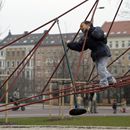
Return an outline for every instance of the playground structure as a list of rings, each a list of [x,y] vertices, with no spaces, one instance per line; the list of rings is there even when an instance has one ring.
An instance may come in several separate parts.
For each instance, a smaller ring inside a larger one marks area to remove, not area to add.
[[[18,100],[19,102],[28,101],[33,98],[36,98],[44,95],[48,95],[48,98],[43,99],[38,101],[31,102],[20,105],[18,106],[20,107],[43,102],[50,101],[50,105],[52,100],[60,98],[71,95],[73,95],[70,102],[71,106],[71,109],[76,110],[78,109],[77,105],[77,101],[76,96],[77,98],[77,94],[86,93],[84,94],[95,92],[100,92],[110,88],[117,88],[124,87],[130,84],[130,76],[128,75],[129,71],[129,69],[122,77],[118,77],[117,82],[118,83],[102,88],[100,88],[98,84],[94,82],[94,79],[98,76],[91,78],[94,68],[92,71],[89,77],[90,80],[87,82],[78,82],[77,80],[77,76],[79,71],[80,65],[83,55],[83,51],[82,51],[79,59],[79,63],[77,68],[77,72],[76,75],[73,76],[69,65],[69,61],[67,55],[67,51],[68,53],[69,49],[66,50],[60,27],[58,21],[60,18],[81,5],[88,1],[88,0],[83,1],[83,2],[64,13],[48,22],[42,25],[28,33],[7,44],[6,45],[1,47],[0,50],[1,50],[13,44],[17,41],[27,36],[45,26],[51,23],[53,23],[52,24],[49,29],[45,32],[39,41],[26,56],[16,68],[9,76],[7,76],[0,88],[1,89],[7,84],[10,79],[15,73],[19,68],[21,68],[19,72],[15,78],[12,82],[10,86],[9,85],[5,92],[0,99],[0,101],[7,95],[13,86],[13,85],[17,80],[18,76],[20,75],[24,68],[27,64],[31,58],[37,50],[37,49],[45,39],[49,32],[57,22],[64,49],[64,54],[60,61],[57,65],[55,69],[45,85],[40,94],[31,97]],[[53,75],[54,75],[59,66],[62,62],[64,58],[66,58],[69,72],[70,76],[70,79],[53,79]],[[64,81],[62,80],[66,80],[70,82],[70,86],[66,87],[64,87],[54,92],[51,91],[51,86],[50,89],[49,91],[46,91],[47,87],[48,87],[51,81],[51,83],[54,81]],[[92,12],[92,16],[91,20],[92,22],[94,17],[99,1],[100,0],[96,0],[86,18],[85,19],[86,21],[89,16]],[[0,105],[2,108],[0,111],[1,112],[11,110],[12,108],[16,108],[15,106],[13,107],[8,107],[7,106],[14,103],[15,102],[10,102],[9,104],[7,101],[4,105]],[[108,37],[110,31],[120,8],[123,1],[124,0],[121,0],[121,1],[113,19],[112,23],[108,31],[107,36]],[[107,66],[109,67],[111,65],[121,57],[127,52],[128,52],[130,48],[129,48],[126,50],[111,63]],[[58,93],[59,95],[53,98],[51,95],[54,93]],[[78,30],[78,31],[73,39],[73,41],[74,41],[80,30]],[[81,88],[80,86],[85,86]],[[74,100],[74,101],[71,100],[75,99]],[[7,107],[3,108],[5,106]]]
[[[5,98],[5,104],[8,104],[9,103],[8,98],[8,92],[6,92],[8,89],[8,80],[5,85],[5,93],[6,91]],[[9,76],[7,75],[0,75],[0,80],[3,81]],[[8,111],[5,111],[5,123],[9,122],[8,121]],[[9,108],[7,107],[9,106],[5,106],[5,109]]]

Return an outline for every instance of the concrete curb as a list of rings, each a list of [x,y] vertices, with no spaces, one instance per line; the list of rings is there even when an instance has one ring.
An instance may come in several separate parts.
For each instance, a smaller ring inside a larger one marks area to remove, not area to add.
[[[94,130],[130,130],[130,127],[115,127],[107,126],[109,127],[105,126],[41,126],[43,125],[39,126],[35,125],[36,126],[28,125],[1,125],[0,128],[0,130],[15,130],[13,129],[18,130],[30,130],[28,129],[35,130],[91,130],[89,129]]]

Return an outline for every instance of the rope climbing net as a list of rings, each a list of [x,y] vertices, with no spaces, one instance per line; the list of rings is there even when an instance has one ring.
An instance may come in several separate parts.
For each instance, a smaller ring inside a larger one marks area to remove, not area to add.
[[[56,99],[62,97],[72,95],[74,95],[74,102],[76,108],[77,106],[77,102],[76,98],[77,94],[85,93],[100,92],[110,88],[119,88],[124,87],[130,84],[130,75],[128,75],[129,71],[129,70],[125,73],[123,77],[119,77],[117,80],[117,83],[104,87],[99,87],[99,84],[98,84],[94,81],[97,76],[91,78],[92,74],[94,70],[94,66],[90,74],[88,81],[84,83],[78,83],[76,82],[78,73],[83,55],[83,51],[81,52],[77,69],[78,70],[76,74],[73,77],[73,75],[70,68],[69,61],[67,54],[68,50],[69,51],[68,47],[66,50],[65,47],[65,46],[61,31],[58,20],[62,17],[70,12],[88,1],[89,0],[85,0],[79,4],[62,14],[46,23],[33,30],[28,33],[25,34],[13,41],[1,47],[0,46],[0,50],[1,50],[15,43],[21,39],[29,35],[47,25],[51,23],[53,24],[50,27],[43,35],[39,40],[37,43],[31,50],[24,58],[11,74],[5,79],[0,87],[0,91],[2,89],[11,78],[17,71],[18,69],[20,70],[15,77],[6,91],[5,91],[0,99],[0,101],[2,101],[6,95],[13,87],[19,76],[32,57],[39,47],[43,42],[47,36],[49,32],[57,22],[62,42],[64,49],[64,54],[52,73],[47,82],[42,89],[41,93],[35,96],[32,96],[28,98],[25,98],[17,100],[17,102],[25,102],[38,97],[45,95],[49,95],[55,93],[60,93],[64,92],[64,95],[56,96],[57,97],[46,98],[42,100],[35,101],[27,103],[20,105],[19,106],[20,107],[38,103]],[[68,86],[63,89],[57,90],[53,92],[51,92],[45,91],[54,75],[62,62],[65,57],[67,62],[70,78],[70,80],[72,84],[72,87]],[[86,17],[84,21],[86,21],[91,13],[93,13],[92,15],[91,22],[93,22],[93,18],[95,14],[99,1],[100,0],[96,0]],[[108,37],[115,20],[116,17],[122,4],[123,0],[121,0],[110,27],[108,31],[107,36]],[[108,65],[108,67],[110,66],[125,54],[129,51],[130,48],[128,48],[120,55]],[[13,106],[15,107],[4,108],[0,110],[0,112],[11,110],[13,109],[11,108],[17,108],[18,106]],[[7,106],[11,104],[13,104],[16,102],[10,102],[0,106],[1,107]],[[74,41],[79,33],[80,29],[79,29],[74,37],[72,41]]]

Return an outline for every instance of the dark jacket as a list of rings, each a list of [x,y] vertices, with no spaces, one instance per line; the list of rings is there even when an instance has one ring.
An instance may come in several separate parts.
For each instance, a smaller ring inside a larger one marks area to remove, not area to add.
[[[117,109],[117,103],[115,101],[112,105],[113,110],[114,109]]]
[[[98,38],[97,39],[96,33],[93,33],[94,31],[97,27],[91,27],[88,32],[87,37],[87,39],[85,45],[84,50],[90,49],[91,51],[91,56],[93,60],[94,61],[95,61],[101,58],[102,57],[106,57],[104,56],[110,57],[111,55],[109,47],[105,44],[107,44],[107,39],[104,35],[104,32],[101,36],[99,35]],[[84,43],[85,37],[87,32],[86,31],[82,37],[81,37],[79,41],[73,42],[71,42],[67,44],[68,48],[71,48],[69,49],[74,50],[80,52],[82,51],[82,48]],[[100,34],[100,30],[102,31],[101,29],[96,31],[99,31],[99,34]]]

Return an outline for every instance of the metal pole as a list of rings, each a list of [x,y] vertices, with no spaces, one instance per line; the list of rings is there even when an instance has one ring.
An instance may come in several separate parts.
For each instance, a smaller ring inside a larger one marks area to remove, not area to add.
[[[57,21],[57,23],[60,35],[63,47],[65,55],[67,65],[70,77],[73,87],[73,91],[76,92],[75,81],[71,70],[69,61],[68,56],[66,50],[66,46],[64,41],[63,38],[60,27],[58,18]],[[77,95],[78,94],[74,94],[74,104],[76,109],[77,107],[77,97],[76,99]]]
[[[6,82],[5,91],[7,91],[6,96],[5,103],[8,104],[8,90],[7,92],[8,88],[8,81]],[[5,123],[8,123],[8,111],[5,111]],[[9,106],[5,106],[5,109],[9,108],[7,107]]]
[[[52,113],[51,114],[52,110],[51,112],[52,106],[52,100],[50,100],[49,103],[49,116],[51,119]],[[50,83],[49,91],[50,93],[49,97],[52,98],[52,83]]]
[[[6,92],[5,97],[5,104],[8,104],[8,81],[7,81],[4,87],[5,87],[4,91]],[[4,82],[8,76],[9,75],[0,75],[0,80]],[[8,123],[8,111],[5,111],[5,123]],[[8,107],[9,106],[5,105],[5,109],[8,109]]]
[[[70,109],[72,109],[74,105],[74,95],[72,95],[70,94]],[[71,87],[74,87],[72,86],[72,83],[70,84]],[[70,93],[71,93],[71,92]]]
[[[62,98],[61,96],[62,101],[61,99],[62,105],[62,113],[61,118],[64,119],[64,98],[63,94],[64,96],[64,91],[62,92],[61,93]],[[63,86],[62,89],[64,89],[64,85],[61,86]]]
[[[59,93],[59,97],[60,95],[59,100],[59,118],[61,114],[61,93]],[[61,92],[61,85],[59,89]]]

